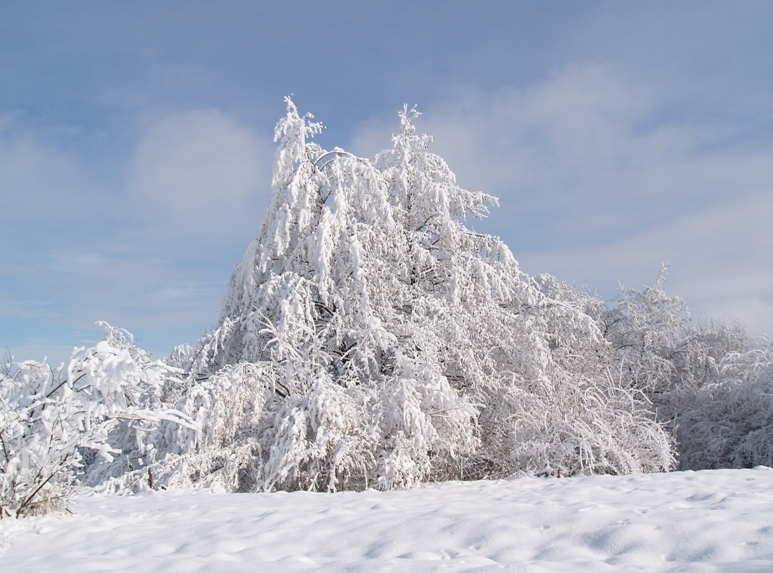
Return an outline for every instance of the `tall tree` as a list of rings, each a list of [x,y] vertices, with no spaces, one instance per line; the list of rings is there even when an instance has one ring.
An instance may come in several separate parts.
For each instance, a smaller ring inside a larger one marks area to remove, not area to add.
[[[337,148],[329,152],[309,140],[322,126],[301,115],[289,98],[287,116],[276,125],[277,150],[270,206],[260,233],[235,269],[216,329],[202,340],[193,358],[191,379],[207,379],[214,393],[221,373],[239,370],[247,386],[262,388],[261,405],[229,440],[240,441],[240,432],[257,440],[260,459],[248,483],[265,488],[405,487],[424,480],[505,475],[519,470],[561,475],[600,471],[612,473],[666,469],[671,462],[668,438],[650,418],[637,392],[621,385],[609,369],[614,356],[596,324],[603,303],[549,277],[532,278],[522,273],[507,246],[499,238],[471,231],[465,224],[468,217],[484,217],[496,198],[462,189],[444,160],[427,150],[432,138],[415,134],[416,109],[403,108],[392,148],[367,161]]]

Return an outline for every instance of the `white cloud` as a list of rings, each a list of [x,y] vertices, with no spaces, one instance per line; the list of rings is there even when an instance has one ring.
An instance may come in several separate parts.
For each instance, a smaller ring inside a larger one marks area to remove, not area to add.
[[[761,193],[729,205],[725,204],[695,212],[620,240],[581,246],[566,245],[558,248],[532,251],[518,257],[526,272],[551,272],[568,281],[600,289],[604,295],[610,296],[618,280],[633,288],[654,283],[662,261],[671,265],[666,291],[686,299],[696,317],[709,318],[738,319],[755,335],[773,332],[773,232],[768,223],[768,214],[773,212],[773,193]]]
[[[146,120],[133,153],[126,160],[126,170],[118,170],[99,188],[77,157],[43,142],[45,138],[28,130],[0,132],[0,208],[6,217],[0,236],[6,254],[0,261],[0,330],[2,341],[27,350],[57,345],[54,338],[81,331],[98,334],[93,321],[106,320],[142,336],[147,349],[163,352],[171,350],[169,339],[190,343],[216,320],[219,302],[227,284],[229,271],[257,232],[270,189],[271,143],[216,109],[164,114]],[[12,119],[0,125],[14,127]]]
[[[17,295],[13,296],[8,293],[0,291],[0,316],[6,317],[39,318],[54,318],[60,315],[51,308],[56,304],[53,300],[41,300]]]
[[[261,212],[270,191],[270,165],[273,149],[268,140],[259,138],[247,128],[235,122],[217,109],[175,113],[150,120],[137,146],[130,164],[128,187],[134,207],[153,227],[152,231],[189,238],[207,236],[217,241],[222,237],[233,237],[234,227],[246,226],[248,220]]]
[[[773,303],[769,300],[763,300],[752,297],[740,298],[722,301],[716,301],[713,305],[701,308],[703,316],[714,317],[729,322],[737,320],[743,325],[748,333],[754,336],[770,335],[773,331]]]
[[[43,143],[29,133],[4,134],[0,126],[0,208],[6,219],[5,226],[14,225],[17,219],[22,219],[29,232],[34,224],[42,219],[58,218],[89,209],[98,199],[95,187],[91,184],[77,159],[54,147]],[[13,120],[7,119],[3,123],[8,126]]]
[[[48,263],[39,271],[40,275],[54,276],[67,299],[69,313],[77,318],[78,326],[86,328],[96,320],[106,320],[131,329],[156,329],[184,324],[198,325],[201,330],[216,319],[218,301],[227,283],[227,275],[213,280],[199,267],[176,262],[174,257],[163,252],[147,253],[139,249],[120,254],[113,244],[102,245],[103,251],[88,251],[73,249],[61,250],[53,253]]]

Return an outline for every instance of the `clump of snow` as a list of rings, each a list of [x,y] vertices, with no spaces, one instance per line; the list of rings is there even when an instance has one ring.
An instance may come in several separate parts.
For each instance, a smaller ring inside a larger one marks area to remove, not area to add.
[[[116,572],[153,573],[164,571],[227,573],[270,571],[277,573],[302,571],[419,573],[441,571],[597,572],[642,570],[652,572],[763,572],[773,568],[773,470],[759,468],[752,470],[722,470],[622,476],[593,476],[568,479],[525,478],[508,481],[452,482],[405,491],[367,491],[327,494],[306,492],[242,494],[213,493],[207,490],[154,492],[128,496],[81,495],[76,498],[75,515],[63,519],[52,516],[0,522],[0,535],[6,535],[6,552],[0,556],[0,570],[24,573],[56,571],[60,573]]]

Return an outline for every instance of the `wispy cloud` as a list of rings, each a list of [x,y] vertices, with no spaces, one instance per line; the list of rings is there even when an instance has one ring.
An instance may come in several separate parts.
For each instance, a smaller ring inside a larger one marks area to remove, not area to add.
[[[56,301],[48,300],[31,299],[18,296],[18,294],[11,295],[10,293],[0,292],[0,316],[12,317],[20,317],[24,318],[33,317],[52,318],[60,315],[52,308],[56,306]]]
[[[18,130],[0,141],[0,184],[6,192],[0,194],[0,205],[10,219],[0,232],[8,254],[0,262],[2,285],[0,316],[15,322],[0,321],[0,336],[12,336],[26,348],[36,348],[42,344],[34,331],[47,332],[46,320],[56,319],[60,328],[98,333],[93,321],[106,320],[130,329],[143,338],[150,351],[169,352],[171,333],[177,343],[191,342],[216,320],[219,301],[227,284],[229,272],[258,228],[270,190],[270,166],[274,148],[268,137],[261,137],[219,110],[210,109],[144,115],[133,151],[125,160],[125,167],[103,186],[96,185],[77,157],[45,143],[31,131]]]
[[[253,218],[270,194],[270,169],[273,147],[267,138],[262,138],[216,109],[205,109],[149,117],[129,165],[127,185],[128,199],[139,218],[155,232],[164,231],[167,235],[186,240],[219,241],[233,239],[234,230],[246,225],[248,217]]]
[[[9,130],[14,120],[11,116],[5,120],[5,131],[0,124],[0,190],[0,208],[6,219],[4,228],[13,227],[15,220],[23,219],[25,224],[33,226],[37,223],[71,215],[82,209],[89,209],[89,205],[98,200],[97,193],[77,159],[54,146],[44,143],[32,133]]]

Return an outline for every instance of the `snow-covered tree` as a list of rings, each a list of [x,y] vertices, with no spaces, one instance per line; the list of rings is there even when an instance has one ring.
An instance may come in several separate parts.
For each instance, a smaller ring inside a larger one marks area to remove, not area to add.
[[[234,271],[217,327],[201,341],[192,357],[182,411],[203,424],[202,432],[189,441],[191,459],[222,458],[223,452],[243,452],[225,458],[242,460],[219,479],[230,489],[319,489],[408,487],[424,481],[505,475],[520,471],[554,475],[664,470],[672,464],[668,438],[649,415],[642,393],[620,383],[613,352],[597,325],[603,303],[547,276],[532,278],[522,273],[508,248],[499,239],[467,228],[468,217],[483,218],[496,198],[462,189],[444,160],[427,150],[432,138],[415,134],[416,110],[403,108],[392,148],[367,161],[338,148],[328,152],[310,140],[322,127],[301,114],[288,98],[288,114],[278,124],[272,199],[260,232]],[[205,480],[208,462],[189,470],[190,480]]]
[[[748,338],[740,325],[710,322],[696,325],[691,324],[686,303],[680,298],[667,295],[663,288],[665,268],[654,286],[640,290],[623,288],[602,315],[603,331],[621,360],[621,375],[629,387],[638,388],[648,397],[658,420],[675,438],[674,449],[681,469],[701,469],[725,467],[747,467],[773,464],[773,410],[770,398],[773,388],[773,353],[768,340],[755,343]]]

